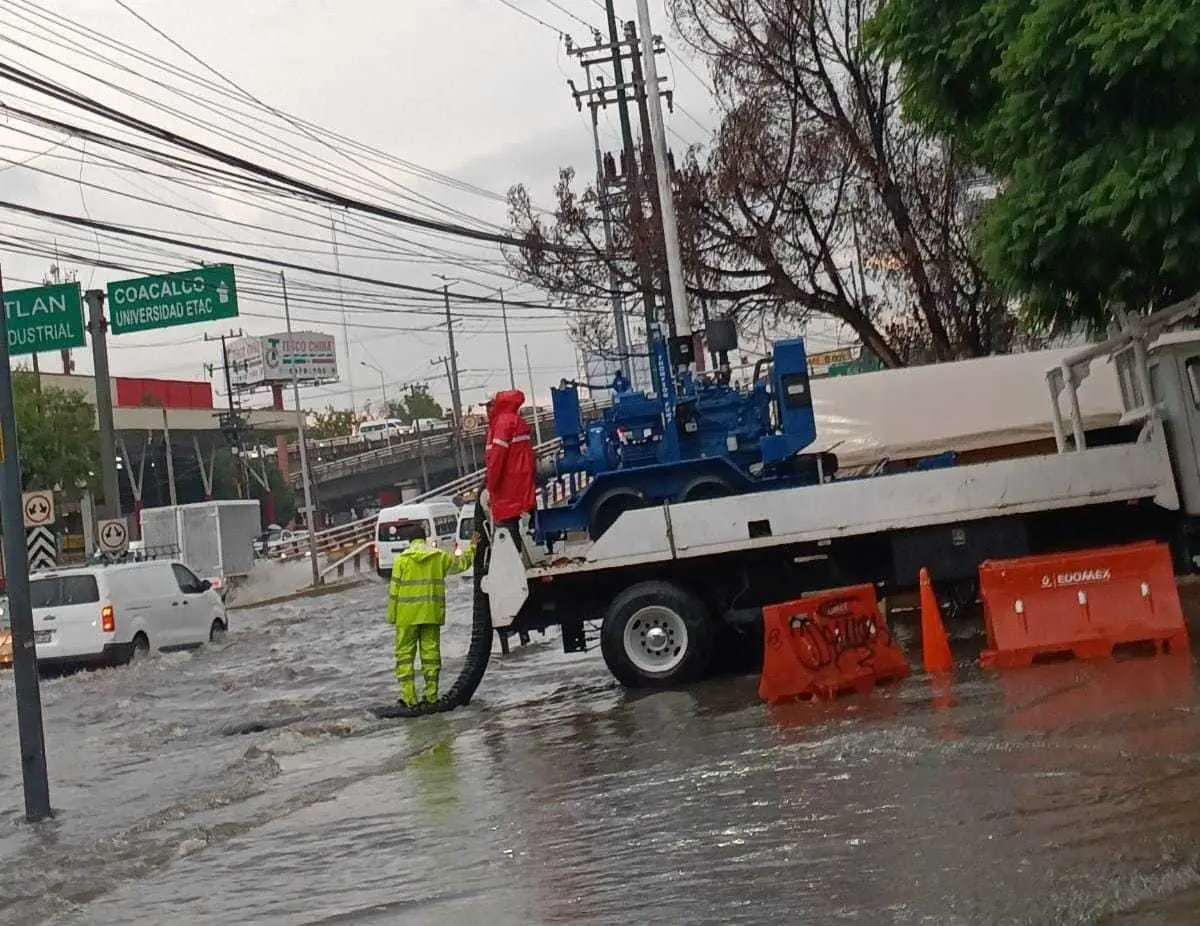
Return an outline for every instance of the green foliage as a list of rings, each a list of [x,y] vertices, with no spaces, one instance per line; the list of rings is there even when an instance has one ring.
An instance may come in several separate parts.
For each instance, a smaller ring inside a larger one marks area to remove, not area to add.
[[[306,424],[307,428],[306,436],[313,440],[321,440],[352,435],[355,431],[360,420],[360,416],[354,410],[336,409],[331,404],[324,411],[318,412],[308,411]]]
[[[23,489],[59,489],[64,498],[74,500],[82,494],[79,483],[94,487],[99,483],[93,474],[98,471],[98,444],[95,426],[95,411],[82,392],[44,386],[39,395],[36,377],[30,372],[17,370],[12,372],[17,435],[22,472]]]
[[[903,69],[906,114],[931,129],[950,134],[978,163],[1005,181],[999,196],[984,213],[978,244],[986,267],[1010,293],[1024,297],[1035,322],[1062,328],[1083,324],[1103,329],[1117,305],[1136,313],[1159,307],[1200,290],[1200,143],[1200,5],[1187,0],[1151,0],[1123,4],[1077,0],[888,0],[873,22],[867,38]]]
[[[400,400],[388,400],[385,417],[394,418],[410,424],[414,419],[428,419],[433,418],[440,419],[444,417],[444,410],[432,395],[427,385],[420,385],[415,387]]]

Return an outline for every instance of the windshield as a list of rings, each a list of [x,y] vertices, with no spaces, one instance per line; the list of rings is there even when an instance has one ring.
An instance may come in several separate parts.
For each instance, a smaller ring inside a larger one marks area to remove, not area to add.
[[[30,582],[31,605],[33,609],[49,608],[99,602],[99,593],[97,583],[94,575],[68,575],[36,579]]]
[[[421,521],[399,520],[379,523],[377,537],[378,541],[395,542],[409,542],[420,539],[425,539],[425,526]]]

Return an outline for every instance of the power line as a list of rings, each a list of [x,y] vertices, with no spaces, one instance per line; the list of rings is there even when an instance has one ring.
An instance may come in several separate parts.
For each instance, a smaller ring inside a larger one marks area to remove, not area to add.
[[[223,88],[193,71],[185,69],[83,26],[76,21],[30,0],[9,0],[9,7],[19,6],[36,11],[37,18],[31,18],[15,8],[9,11],[30,26],[49,32],[49,36],[38,35],[38,39],[58,45],[73,54],[83,54],[162,86],[166,85],[128,66],[128,59],[137,60],[163,72],[184,78],[188,83],[207,88],[231,101],[238,99]],[[276,110],[282,118],[372,157],[381,163],[393,164],[407,172],[452,188],[504,204],[508,201],[504,195],[427,168],[320,126],[281,110]],[[49,29],[43,24],[42,19],[48,19],[87,41],[66,44],[56,41],[59,33]],[[123,58],[119,61],[96,54],[91,47],[97,44],[119,51]],[[177,94],[196,101],[200,98],[180,88],[170,88]]]
[[[319,201],[431,231],[498,244],[521,247],[525,242],[506,234],[493,233],[426,218],[340,194],[230,153],[218,151],[210,146],[125,113],[61,85],[0,62],[0,75],[12,82],[97,115],[142,134],[264,179],[282,189],[288,189],[316,197]],[[577,253],[577,248],[544,242],[546,249],[566,253]],[[72,131],[87,131],[60,124],[56,128]]]
[[[190,242],[164,235],[138,231],[109,223],[0,200],[0,208],[61,222],[65,224],[105,231],[116,235],[174,245],[224,257],[247,261],[283,269],[290,269],[322,276],[350,280],[390,289],[427,294],[439,294],[439,290],[431,288],[334,271],[246,253],[234,250]],[[507,305],[527,308],[546,309],[550,308],[593,314],[592,310],[535,304],[521,301],[511,301]],[[474,303],[499,304],[492,297],[455,292],[456,298]]]

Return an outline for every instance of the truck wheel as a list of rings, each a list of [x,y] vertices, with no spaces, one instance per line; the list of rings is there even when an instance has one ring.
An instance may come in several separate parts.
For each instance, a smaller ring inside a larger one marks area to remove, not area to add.
[[[723,498],[734,494],[734,489],[723,479],[719,477],[701,477],[687,486],[681,494],[681,501],[686,502]]]
[[[616,488],[601,495],[592,506],[588,524],[589,540],[596,541],[612,526],[623,512],[642,507],[645,503],[645,497],[635,490],[626,488]]]
[[[637,584],[618,595],[607,610],[601,628],[601,649],[610,672],[626,687],[665,687],[693,680],[704,674],[711,660],[714,629],[707,608],[694,594],[672,583],[654,580]]]

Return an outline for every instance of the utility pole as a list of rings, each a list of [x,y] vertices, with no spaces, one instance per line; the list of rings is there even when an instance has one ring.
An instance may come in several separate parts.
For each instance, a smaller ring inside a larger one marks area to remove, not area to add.
[[[648,134],[659,168],[656,174],[663,234],[662,238],[669,278],[672,314],[669,318],[672,337],[690,339],[692,335],[673,196],[663,114],[657,89],[658,81],[647,0],[636,0],[643,39],[642,50],[645,94],[649,112],[644,117]]]
[[[336,232],[336,223],[331,205],[330,209],[331,227],[331,237],[335,268],[338,275],[337,280],[338,296],[341,309],[341,315],[344,349],[346,360],[346,379],[350,402],[352,411],[357,409],[352,370],[351,345],[349,333],[348,318],[344,297],[341,275],[340,256]]]
[[[103,307],[106,294],[103,290],[88,290],[83,297],[88,308],[89,320],[86,328],[91,336],[100,450],[100,466],[105,505],[105,515],[109,518],[121,518],[121,503],[116,462],[115,432],[112,393],[107,351],[107,335],[108,323],[104,316]]]
[[[244,499],[249,498],[249,475],[243,449],[242,436],[244,429],[244,422],[240,414],[240,408],[235,406],[235,393],[233,388],[227,343],[227,339],[243,337],[241,329],[213,338],[206,333],[204,337],[204,341],[219,340],[221,345],[223,378],[225,385],[228,411],[221,416],[221,430],[236,448],[240,478],[240,496]],[[210,377],[214,371],[213,365],[205,365]]]
[[[647,96],[642,74],[637,31],[633,23],[625,23],[623,40],[618,34],[617,21],[612,0],[605,0],[610,40],[605,44],[597,34],[595,46],[575,49],[568,40],[567,52],[579,58],[584,69],[612,63],[615,83],[609,86],[601,79],[598,87],[593,86],[589,69],[587,90],[580,91],[569,81],[578,109],[586,98],[595,120],[597,107],[617,106],[622,132],[621,179],[617,177],[616,166],[609,154],[600,158],[601,180],[598,187],[601,199],[602,214],[610,213],[612,202],[608,187],[623,185],[634,230],[649,230],[654,246],[648,250],[635,245],[634,256],[642,298],[648,341],[657,326],[657,299],[654,281],[655,268],[661,248],[658,238],[659,225],[653,198],[643,204],[651,164],[645,163],[640,167],[627,106],[632,99],[638,105],[644,139],[643,162],[649,152],[649,127],[646,106]],[[622,62],[627,58],[631,61],[632,82],[626,84]],[[661,393],[658,368],[651,364],[654,391]],[[654,92],[668,96],[668,106],[672,101],[671,91],[656,88]],[[655,53],[664,50],[652,41]],[[644,205],[649,205],[649,219],[644,211]],[[614,324],[618,307],[614,304]],[[602,53],[600,57],[587,58],[598,53]]]
[[[528,345],[524,346],[525,359],[530,389],[530,401],[533,407],[533,413],[535,432],[537,443],[540,447],[543,441],[540,420],[536,398]]]
[[[32,824],[52,816],[50,801],[43,721],[32,609],[22,501],[22,478],[17,438],[8,342],[6,312],[0,312],[0,520],[3,524],[3,546],[9,621],[12,638],[12,654],[18,733],[26,819]],[[3,299],[3,283],[0,277],[0,303]]]
[[[414,428],[417,438],[417,447],[422,480],[422,489],[423,493],[429,493],[429,480],[426,461],[424,440],[418,418],[414,414],[413,419]],[[413,383],[409,385],[410,394],[415,400],[417,384]]]
[[[516,390],[514,369],[509,331],[506,305],[504,299],[504,293],[502,288],[498,288],[498,292],[500,300],[507,358],[510,381],[510,389]]]
[[[431,360],[431,366],[442,364],[450,388],[452,408],[452,436],[455,453],[456,471],[459,476],[465,475],[466,469],[466,460],[461,438],[460,400],[458,395],[457,382],[457,370],[450,357],[442,356]]]
[[[293,365],[291,378],[294,404],[297,416],[298,438],[300,453],[301,474],[306,514],[305,518],[313,583],[313,587],[319,586],[321,581],[314,527],[315,512],[312,499],[311,480],[306,447],[306,439],[304,413],[301,407],[298,379]],[[280,277],[285,315],[286,329],[290,339],[292,330],[285,275],[281,270]]]
[[[440,359],[448,361],[447,375],[450,382],[452,409],[453,441],[455,446],[459,475],[463,474],[465,466],[465,457],[462,444],[462,415],[458,365],[454,339],[454,333],[448,282],[444,276],[436,275],[444,280],[443,289],[448,342],[449,357]]]
[[[603,226],[606,250],[610,254],[614,253],[610,197],[604,171],[598,124],[599,104],[589,99],[596,165],[596,181]],[[609,279],[616,344],[621,368],[633,381],[634,375],[619,279],[615,269],[610,262],[609,269]],[[586,73],[589,94],[593,88],[591,73],[590,69]]]

